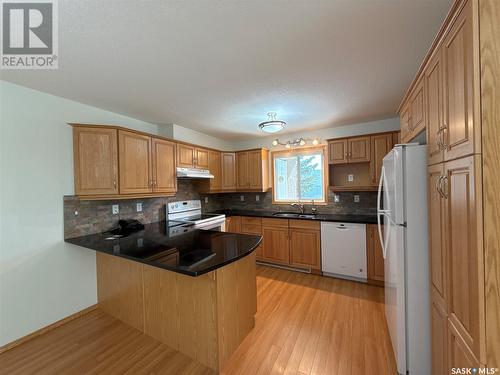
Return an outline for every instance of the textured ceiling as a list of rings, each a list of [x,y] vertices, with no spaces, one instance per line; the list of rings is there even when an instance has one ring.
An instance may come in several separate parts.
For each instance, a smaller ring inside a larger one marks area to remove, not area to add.
[[[263,135],[257,129],[257,123],[265,120],[267,111],[276,111],[280,119],[287,121],[287,131],[326,127],[393,116],[397,107],[451,4],[451,0],[302,0],[280,1],[261,0],[235,1],[160,1],[65,0],[59,2],[59,71],[2,71],[2,79],[56,95],[154,123],[174,123],[225,139],[241,140]]]

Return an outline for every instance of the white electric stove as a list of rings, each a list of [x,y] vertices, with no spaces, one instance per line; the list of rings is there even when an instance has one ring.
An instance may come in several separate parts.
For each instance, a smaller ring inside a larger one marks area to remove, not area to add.
[[[225,214],[205,214],[201,212],[201,200],[189,200],[187,201],[180,201],[168,203],[166,206],[166,216],[168,220],[190,224],[197,229],[224,231],[225,229]]]

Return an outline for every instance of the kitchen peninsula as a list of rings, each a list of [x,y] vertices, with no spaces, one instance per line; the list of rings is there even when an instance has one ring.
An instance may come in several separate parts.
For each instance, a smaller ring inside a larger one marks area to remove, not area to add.
[[[261,236],[188,229],[182,234],[169,228],[168,221],[146,224],[143,230],[120,237],[107,233],[99,233],[65,240],[70,243],[97,251],[97,286],[99,307],[104,311],[154,338],[216,370],[220,369],[253,327],[256,304],[255,250],[261,242]]]

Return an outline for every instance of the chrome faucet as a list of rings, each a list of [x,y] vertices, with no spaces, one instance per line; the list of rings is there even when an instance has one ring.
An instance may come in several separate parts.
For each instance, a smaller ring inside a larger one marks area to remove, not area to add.
[[[291,204],[289,204],[293,207],[298,207],[300,210],[302,215],[303,213],[304,215],[304,204],[296,202]]]

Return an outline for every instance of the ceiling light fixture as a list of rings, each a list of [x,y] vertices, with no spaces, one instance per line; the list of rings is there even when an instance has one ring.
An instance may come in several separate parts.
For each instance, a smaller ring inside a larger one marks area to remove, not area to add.
[[[283,146],[288,149],[291,147],[304,146],[309,142],[310,142],[315,146],[319,144],[320,143],[318,138],[310,139],[304,138],[299,138],[294,140],[290,140],[284,143],[279,141],[279,139],[275,139],[272,141],[272,145],[276,147],[277,146]]]
[[[269,112],[268,114],[267,112],[268,120],[264,122],[262,122],[258,125],[259,129],[265,132],[270,133],[275,133],[280,131],[285,127],[286,123],[286,122],[279,120],[277,120],[277,114],[274,112]]]

